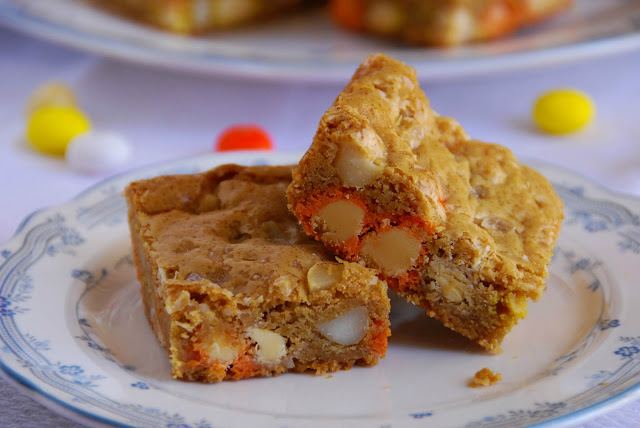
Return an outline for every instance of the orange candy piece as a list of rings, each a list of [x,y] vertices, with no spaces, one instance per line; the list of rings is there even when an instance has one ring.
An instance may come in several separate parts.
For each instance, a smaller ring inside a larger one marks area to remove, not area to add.
[[[273,150],[274,146],[271,138],[267,132],[259,126],[246,124],[247,125],[235,125],[229,127],[222,132],[217,139],[215,145],[215,151],[221,152],[224,151],[247,150]]]

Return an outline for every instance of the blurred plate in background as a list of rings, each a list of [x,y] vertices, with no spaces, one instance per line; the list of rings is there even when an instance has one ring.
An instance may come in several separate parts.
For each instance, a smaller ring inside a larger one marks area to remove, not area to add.
[[[81,0],[0,0],[0,23],[27,33],[80,49],[140,63],[198,72],[281,81],[299,81],[321,83],[344,83],[366,55],[375,52],[383,52],[416,67],[422,79],[444,79],[565,62],[619,52],[640,47],[640,2],[636,0],[577,0],[574,8],[568,13],[500,40],[451,49],[418,48],[344,32],[333,24],[323,11],[311,12],[241,29],[199,37],[182,37],[151,29],[92,8]]]

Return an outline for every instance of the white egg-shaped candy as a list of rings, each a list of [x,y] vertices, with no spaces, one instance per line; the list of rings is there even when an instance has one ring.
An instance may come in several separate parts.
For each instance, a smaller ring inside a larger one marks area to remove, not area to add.
[[[85,173],[103,173],[111,171],[121,166],[129,160],[132,152],[131,146],[124,137],[116,133],[100,131],[90,131],[79,135],[72,139],[66,150],[65,156],[68,164],[74,170]]]

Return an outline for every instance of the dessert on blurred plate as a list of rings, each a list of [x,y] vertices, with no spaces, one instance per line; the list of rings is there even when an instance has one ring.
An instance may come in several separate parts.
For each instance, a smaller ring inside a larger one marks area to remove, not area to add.
[[[456,120],[438,115],[431,109],[411,67],[377,53],[365,59],[343,91],[322,118],[312,144],[294,171],[292,183],[288,190],[289,207],[309,235],[316,237],[341,258],[377,269],[390,288],[447,326],[491,351],[498,352],[504,336],[525,316],[528,300],[538,300],[543,292],[550,262],[563,217],[563,203],[545,177],[519,162],[508,148],[470,139]]]
[[[421,45],[451,46],[471,42],[491,39],[508,34],[522,27],[545,19],[569,8],[574,0],[330,0],[330,9],[332,18],[343,27],[355,31],[398,39],[412,44]]]
[[[137,21],[145,23],[161,29],[176,33],[193,34],[239,26],[265,19],[293,9],[310,0],[91,0],[94,4]]]
[[[328,5],[329,15],[338,25],[349,30],[399,40],[415,45],[438,46],[452,46],[470,42],[488,40],[511,33],[523,27],[546,19],[570,8],[574,0],[330,0]],[[325,6],[325,0],[88,0],[102,8],[167,31],[182,34],[199,34],[214,30],[236,27],[259,22],[275,16],[287,16],[304,6]]]

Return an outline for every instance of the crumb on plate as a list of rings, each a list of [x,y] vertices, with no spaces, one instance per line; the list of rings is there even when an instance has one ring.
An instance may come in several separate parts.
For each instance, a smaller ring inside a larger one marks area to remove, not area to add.
[[[495,373],[490,369],[485,367],[476,373],[469,383],[469,387],[484,387],[489,386],[501,381],[502,377],[501,373]]]

